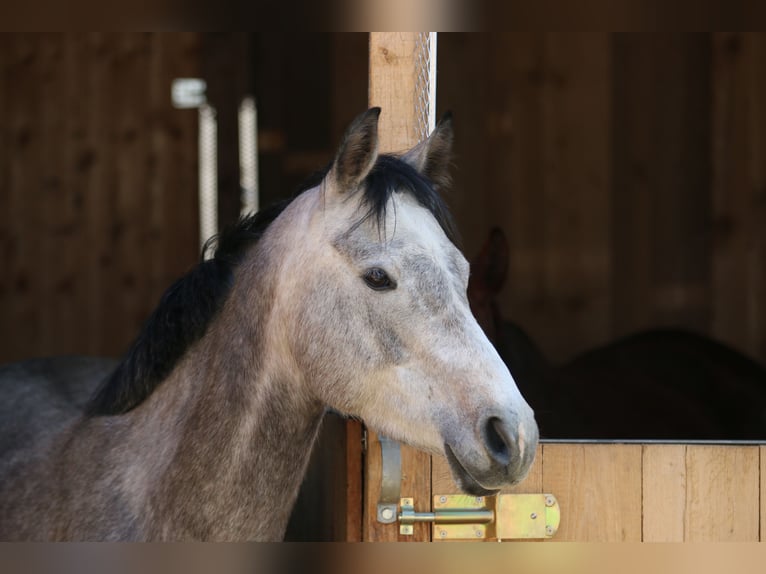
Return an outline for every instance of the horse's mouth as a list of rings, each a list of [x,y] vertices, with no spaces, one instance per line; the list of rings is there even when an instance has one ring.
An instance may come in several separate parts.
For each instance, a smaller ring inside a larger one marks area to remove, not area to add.
[[[465,493],[474,496],[489,496],[497,494],[499,490],[492,490],[484,488],[469,472],[461,463],[453,451],[450,445],[445,443],[445,454],[453,475],[455,477],[458,484]]]

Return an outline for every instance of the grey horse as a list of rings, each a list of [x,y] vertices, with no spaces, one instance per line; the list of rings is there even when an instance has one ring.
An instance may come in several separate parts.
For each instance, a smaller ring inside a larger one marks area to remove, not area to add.
[[[246,218],[222,234],[205,259],[168,290],[126,356],[118,364],[99,359],[39,359],[0,369],[0,540],[281,540],[324,412],[329,408],[361,419],[374,430],[425,451],[447,456],[456,482],[468,493],[485,496],[523,479],[533,461],[539,432],[533,415],[508,370],[471,314],[466,294],[470,266],[455,245],[454,225],[439,191],[446,183],[452,136],[451,119],[442,120],[429,138],[401,156],[378,154],[378,109],[373,107],[351,124],[330,166],[317,182],[288,202]]]

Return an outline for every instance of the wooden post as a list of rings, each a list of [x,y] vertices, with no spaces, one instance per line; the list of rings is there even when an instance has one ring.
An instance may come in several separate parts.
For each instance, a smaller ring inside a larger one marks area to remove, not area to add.
[[[417,33],[371,33],[369,52],[369,105],[382,107],[379,127],[381,152],[405,151],[417,143],[415,92],[415,52]],[[380,444],[376,435],[369,432],[365,464],[364,541],[394,541],[399,540],[428,541],[430,537],[430,526],[426,524],[417,525],[413,536],[400,537],[397,524],[381,524],[376,521],[376,508],[381,486],[381,455]],[[402,496],[414,497],[416,511],[430,511],[431,501],[431,456],[402,445]]]

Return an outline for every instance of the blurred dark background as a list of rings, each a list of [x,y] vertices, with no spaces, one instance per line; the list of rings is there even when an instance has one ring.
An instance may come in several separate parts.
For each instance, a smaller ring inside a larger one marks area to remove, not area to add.
[[[714,337],[766,363],[766,157],[766,37],[749,33],[683,34],[439,34],[437,107],[454,111],[457,132],[454,188],[450,197],[469,259],[479,250],[492,226],[503,228],[510,245],[509,276],[499,300],[504,316],[524,326],[551,359],[558,362],[625,333],[661,325],[683,326]],[[347,122],[367,106],[367,34],[122,33],[78,34],[5,34],[0,39],[0,277],[0,361],[61,353],[121,354],[167,285],[197,260],[197,114],[171,107],[170,84],[177,77],[203,77],[208,83],[208,99],[218,110],[220,222],[233,221],[239,210],[236,110],[243,95],[254,94],[258,106],[261,206],[291,194],[306,175],[329,160]]]

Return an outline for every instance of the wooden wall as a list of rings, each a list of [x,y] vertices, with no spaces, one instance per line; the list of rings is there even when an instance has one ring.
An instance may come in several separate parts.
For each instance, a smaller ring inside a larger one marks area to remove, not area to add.
[[[510,274],[500,301],[506,317],[522,324],[557,362],[624,334],[655,326],[680,326],[707,333],[766,363],[766,222],[764,137],[766,133],[766,37],[762,34],[678,34],[536,33],[532,34],[441,34],[439,38],[439,106],[455,111],[458,154],[453,205],[469,256],[477,252],[490,227],[498,224],[507,234],[511,249]]]
[[[524,325],[554,361],[633,331],[657,325],[681,325],[710,334],[766,362],[766,199],[764,166],[766,40],[762,34],[621,35],[574,34],[441,34],[439,38],[439,107],[456,112],[457,150],[453,204],[468,255],[475,254],[492,224],[503,227],[511,243],[510,275],[500,301],[506,317]],[[249,88],[240,65],[235,78],[218,70],[221,61],[250,60],[260,112],[263,204],[290,194],[303,176],[326,161],[345,124],[366,104],[365,35],[312,35],[293,41],[279,35],[206,34],[11,34],[0,39],[0,253],[5,270],[0,279],[0,362],[41,354],[77,352],[115,354],[121,352],[166,285],[196,260],[196,112],[170,107],[170,80],[183,75],[209,75],[223,127],[232,125],[233,112],[217,100]],[[238,193],[236,169],[224,162],[221,176],[223,221],[232,218]],[[229,133],[221,149],[237,151]]]
[[[0,38],[0,262],[0,362],[42,355],[71,353],[117,355],[123,352],[166,287],[197,259],[197,118],[194,110],[176,110],[171,107],[170,90],[172,78],[198,75],[199,39],[197,34],[94,33],[90,34],[3,34]]]
[[[550,493],[556,495],[561,511],[561,524],[552,541],[604,542],[758,542],[766,538],[766,495],[766,446],[660,444],[600,444],[546,443],[539,446],[536,460],[527,479],[509,492],[526,493]],[[434,456],[433,473],[433,495],[459,493],[452,481],[446,460]]]

